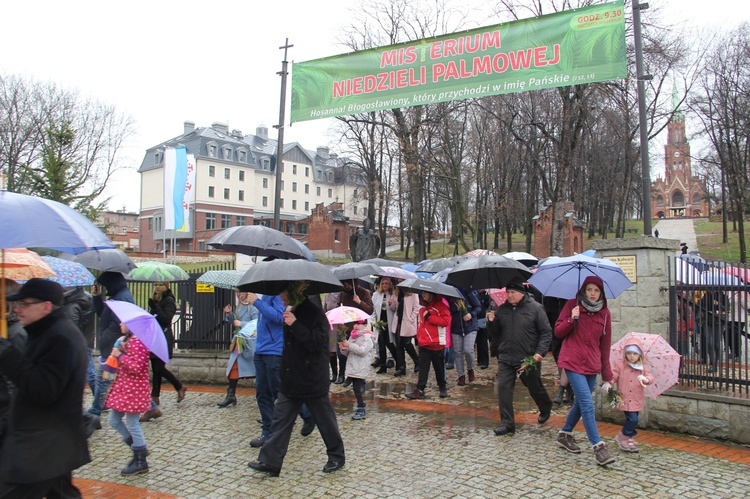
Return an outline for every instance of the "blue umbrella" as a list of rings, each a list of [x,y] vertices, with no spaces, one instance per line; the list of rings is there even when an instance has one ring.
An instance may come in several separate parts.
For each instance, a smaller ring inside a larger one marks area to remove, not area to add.
[[[95,276],[83,265],[76,262],[50,256],[43,256],[42,258],[53,270],[57,275],[46,279],[57,282],[64,287],[68,287],[87,286],[92,285],[95,281]]]
[[[528,282],[534,286],[545,296],[571,299],[575,297],[585,278],[592,275],[601,278],[604,284],[604,293],[607,298],[615,298],[633,285],[618,265],[611,260],[594,258],[579,254],[568,257],[551,257],[544,261],[537,269],[536,273],[529,278]]]
[[[42,247],[72,253],[80,253],[90,249],[114,248],[115,246],[100,229],[82,214],[63,204],[43,198],[0,190],[0,235],[0,248],[34,248]]]

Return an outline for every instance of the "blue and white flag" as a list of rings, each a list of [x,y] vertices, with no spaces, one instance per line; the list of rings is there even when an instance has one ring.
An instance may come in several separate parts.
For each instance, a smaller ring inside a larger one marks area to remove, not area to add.
[[[189,208],[194,194],[195,182],[195,158],[193,154],[188,154],[185,147],[166,148],[164,158],[164,229],[180,232],[190,232],[190,225]]]

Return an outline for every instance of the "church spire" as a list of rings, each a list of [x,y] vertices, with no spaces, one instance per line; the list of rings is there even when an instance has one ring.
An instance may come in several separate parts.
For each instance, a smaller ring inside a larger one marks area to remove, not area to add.
[[[676,80],[673,80],[672,98],[672,102],[673,112],[672,121],[683,121],[684,117],[680,109],[681,97],[678,91]]]

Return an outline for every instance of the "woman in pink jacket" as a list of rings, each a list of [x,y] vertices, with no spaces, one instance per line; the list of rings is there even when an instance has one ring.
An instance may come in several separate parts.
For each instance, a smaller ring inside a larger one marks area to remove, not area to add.
[[[638,340],[634,338],[626,343],[623,358],[612,366],[613,376],[613,383],[617,384],[618,389],[622,396],[622,401],[619,407],[624,412],[625,420],[622,430],[615,438],[621,450],[627,452],[638,452],[634,438],[637,433],[636,429],[639,412],[644,409],[644,386],[653,383],[655,377],[645,368],[643,360],[642,346]]]
[[[126,468],[121,471],[121,475],[131,475],[145,473],[149,470],[146,458],[148,451],[139,419],[140,414],[149,410],[151,406],[149,374],[149,351],[144,345],[125,325],[121,323],[120,328],[124,336],[119,339],[112,350],[111,355],[117,358],[118,364],[117,377],[106,400],[105,406],[111,409],[109,424],[122,436],[123,442],[132,449],[133,457]]]
[[[390,329],[396,337],[396,343],[397,355],[396,357],[397,369],[393,376],[401,376],[406,375],[406,366],[405,355],[408,354],[414,363],[414,372],[418,373],[418,356],[414,346],[411,340],[416,336],[420,305],[418,296],[412,293],[396,287],[397,299],[397,310],[393,317],[390,325]]]
[[[581,449],[576,443],[573,434],[574,428],[581,418],[587,435],[593,449],[597,464],[603,466],[614,462],[615,458],[608,453],[605,443],[601,440],[596,423],[593,395],[599,373],[606,382],[601,386],[604,393],[609,391],[613,377],[609,360],[611,344],[611,313],[608,309],[602,280],[595,276],[589,276],[584,281],[575,298],[568,301],[562,309],[554,328],[554,336],[563,340],[558,359],[558,367],[564,369],[575,396],[575,400],[569,412],[565,423],[558,435],[557,441],[560,446],[573,453],[580,453]]]

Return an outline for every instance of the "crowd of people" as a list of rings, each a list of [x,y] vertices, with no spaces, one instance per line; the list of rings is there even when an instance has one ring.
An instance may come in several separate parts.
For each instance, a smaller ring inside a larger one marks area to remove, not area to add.
[[[249,443],[260,452],[248,467],[271,476],[279,476],[296,418],[302,417],[301,435],[308,436],[317,427],[325,444],[328,460],[322,471],[332,473],[345,465],[344,444],[329,397],[330,383],[351,386],[356,400],[352,420],[366,420],[366,379],[389,373],[388,357],[393,358],[394,377],[406,376],[408,370],[418,374],[415,388],[405,397],[424,400],[431,370],[441,398],[449,397],[449,385],[460,389],[476,380],[475,369],[497,364],[497,392],[500,424],[493,432],[499,437],[517,432],[512,400],[516,379],[523,383],[538,408],[538,424],[546,424],[555,404],[572,404],[556,442],[570,453],[581,453],[572,430],[581,419],[597,464],[604,466],[615,461],[597,431],[593,397],[600,377],[604,394],[616,384],[627,395],[621,405],[626,421],[615,440],[623,452],[637,452],[635,441],[638,412],[643,409],[643,388],[654,380],[644,367],[642,347],[636,342],[628,345],[621,363],[610,366],[611,318],[601,278],[587,277],[574,299],[546,301],[519,277],[508,282],[503,299],[489,298],[486,292],[459,290],[460,299],[425,291],[416,294],[399,287],[397,278],[381,277],[371,292],[355,280],[342,280],[342,291],[323,296],[291,296],[286,289],[279,296],[236,291],[235,302],[225,307],[225,320],[236,328],[227,369],[228,389],[218,408],[236,405],[237,380],[254,375],[261,434]],[[87,435],[101,427],[100,414],[109,409],[109,422],[133,454],[121,473],[125,476],[147,472],[149,451],[140,424],[160,416],[160,385],[163,377],[173,385],[180,403],[187,389],[167,368],[164,361],[155,355],[105,305],[106,299],[135,302],[121,273],[103,272],[89,295],[82,288],[66,290],[51,281],[32,279],[22,286],[9,282],[8,339],[0,339],[0,442],[3,459],[0,468],[0,494],[42,491],[74,495],[70,472],[88,461]],[[175,340],[170,326],[176,307],[168,282],[156,282],[148,305],[168,341],[170,358]],[[331,326],[324,312],[343,305],[361,310],[370,320],[356,320],[339,327]],[[551,398],[542,382],[541,363],[551,350],[560,373],[556,397]],[[33,448],[50,445],[65,450],[42,469],[30,466],[25,456],[37,455]],[[16,434],[30,424],[39,425],[44,444],[35,437],[19,438]],[[100,362],[92,358],[94,314],[98,315],[97,342]],[[92,391],[92,404],[81,418],[84,385]],[[251,325],[253,349],[244,348],[250,336],[242,337]],[[106,371],[111,359],[116,371],[114,383]],[[448,360],[452,360],[456,378],[449,376]]]

